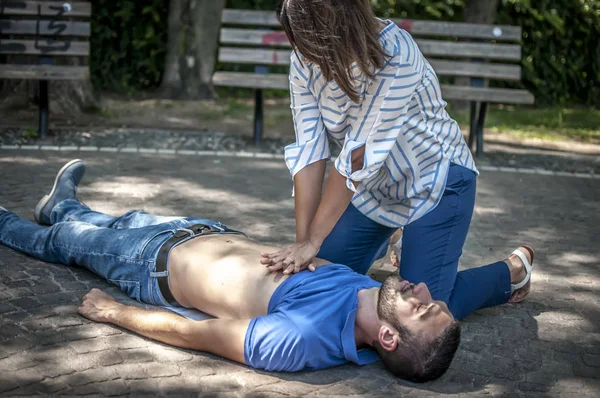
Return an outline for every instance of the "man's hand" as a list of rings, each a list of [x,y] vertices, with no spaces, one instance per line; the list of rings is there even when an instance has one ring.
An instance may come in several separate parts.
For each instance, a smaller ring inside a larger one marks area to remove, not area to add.
[[[115,314],[117,313],[122,304],[118,303],[114,298],[98,289],[94,288],[83,297],[82,305],[77,310],[79,314],[93,321],[106,323],[109,322],[113,322]]]
[[[308,240],[289,246],[275,253],[262,253],[262,258],[261,263],[267,266],[267,269],[271,272],[283,271],[284,274],[296,273],[308,269],[314,273],[316,267],[314,261],[320,249],[320,245],[315,244]]]

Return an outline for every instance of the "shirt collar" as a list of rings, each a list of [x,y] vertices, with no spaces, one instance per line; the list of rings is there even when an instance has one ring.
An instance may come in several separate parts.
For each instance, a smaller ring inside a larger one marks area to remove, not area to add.
[[[357,351],[354,333],[355,327],[356,311],[357,311],[356,307],[348,314],[346,322],[341,335],[342,345],[345,359],[359,365],[366,365],[377,361],[379,358],[378,354],[373,349],[369,348],[358,350]]]

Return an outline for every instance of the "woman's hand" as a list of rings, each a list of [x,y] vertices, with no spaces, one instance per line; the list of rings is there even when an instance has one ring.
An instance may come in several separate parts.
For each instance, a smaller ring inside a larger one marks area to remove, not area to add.
[[[316,268],[314,262],[314,260],[320,249],[320,245],[315,244],[309,240],[308,240],[291,245],[275,253],[262,253],[262,258],[261,263],[267,266],[267,269],[271,272],[283,271],[284,274],[297,273],[306,269],[314,272]]]

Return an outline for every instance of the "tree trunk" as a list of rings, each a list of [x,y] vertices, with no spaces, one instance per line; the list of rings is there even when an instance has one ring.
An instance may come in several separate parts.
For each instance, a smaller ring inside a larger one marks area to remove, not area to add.
[[[216,55],[222,10],[225,5],[225,0],[170,0],[168,42],[165,70],[159,92],[161,97],[172,99],[199,99],[214,98],[215,94],[211,81],[216,61]]]
[[[100,108],[100,101],[95,92],[89,78],[85,80],[60,81],[50,80],[48,88],[51,126],[55,117],[75,119],[83,112],[94,110]],[[9,106],[26,107],[39,103],[39,82],[35,80],[4,80],[0,88],[0,98],[4,98],[3,104]],[[4,58],[7,64],[38,64],[39,58],[32,56],[16,55]],[[58,65],[84,65],[79,58],[69,57],[65,59],[54,58],[54,62]]]
[[[464,12],[464,22],[470,23],[493,24],[496,18],[499,0],[466,0]],[[457,77],[454,84],[466,86],[470,85],[470,78],[461,77]],[[454,101],[453,103],[455,108],[465,109],[469,104],[465,101]],[[485,84],[487,87],[487,80]]]
[[[50,113],[58,116],[76,118],[78,113],[93,111],[100,108],[100,100],[93,87],[89,77],[85,80],[50,81],[49,85]],[[79,59],[72,58],[67,61],[67,65],[82,65]]]
[[[470,23],[474,23],[491,24],[495,22],[499,0],[467,0],[464,11],[464,21]]]

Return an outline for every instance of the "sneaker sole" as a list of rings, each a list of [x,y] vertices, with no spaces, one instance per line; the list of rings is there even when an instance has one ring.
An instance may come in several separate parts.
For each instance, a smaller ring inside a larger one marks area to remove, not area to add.
[[[34,213],[34,217],[35,221],[39,224],[45,224],[40,221],[43,210],[50,200],[55,193],[58,185],[59,180],[67,169],[73,165],[77,163],[83,163],[83,161],[79,159],[76,159],[69,162],[62,167],[57,174],[54,183],[53,187],[50,193],[44,196],[38,203],[35,208]]]

